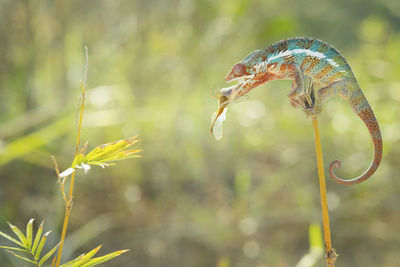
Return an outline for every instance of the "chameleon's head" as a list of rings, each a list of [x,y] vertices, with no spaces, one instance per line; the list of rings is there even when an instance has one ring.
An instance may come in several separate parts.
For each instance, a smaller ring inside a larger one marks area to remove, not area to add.
[[[218,109],[214,114],[212,118],[212,124],[210,130],[212,134],[217,121],[218,125],[222,125],[222,122],[225,118],[225,113],[228,106],[237,99],[246,94],[253,88],[262,83],[265,82],[268,75],[265,62],[267,57],[266,51],[260,50],[256,50],[250,54],[241,61],[233,66],[232,70],[228,74],[225,79],[228,83],[236,81],[238,83],[232,86],[220,89],[217,93],[217,97],[219,98]]]
[[[237,85],[231,87],[225,88],[220,91],[221,94],[226,96],[230,101],[244,95],[248,92],[253,88],[260,84],[265,80],[267,73],[267,67],[265,63],[267,56],[266,50],[256,50],[247,56],[242,60],[234,65],[230,72],[228,74],[225,79],[228,83],[235,81],[238,81]]]
[[[231,70],[225,78],[226,82],[230,82],[247,78],[252,78],[256,76],[263,68],[262,66],[266,59],[267,58],[267,54],[265,50],[256,50],[251,53],[242,60],[234,65]],[[264,70],[265,72],[265,67]]]

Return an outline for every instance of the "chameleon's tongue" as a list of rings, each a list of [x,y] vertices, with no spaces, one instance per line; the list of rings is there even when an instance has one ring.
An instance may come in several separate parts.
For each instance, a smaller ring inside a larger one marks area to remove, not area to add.
[[[227,108],[229,102],[227,97],[223,95],[222,95],[219,100],[217,112],[214,112],[211,118],[211,122],[210,133],[212,133],[216,139],[216,140],[220,140],[222,137],[222,125],[226,118],[226,114]]]
[[[219,109],[218,112],[214,112],[211,117],[211,121],[212,123],[210,129],[210,133],[212,133],[215,139],[218,140],[222,139],[223,133],[223,123],[226,119],[227,106],[223,108]]]

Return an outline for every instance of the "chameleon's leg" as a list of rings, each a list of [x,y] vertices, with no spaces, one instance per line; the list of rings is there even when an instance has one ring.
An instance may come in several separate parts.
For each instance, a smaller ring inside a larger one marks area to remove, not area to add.
[[[315,99],[315,89],[316,85],[313,80],[309,77],[308,76],[304,76],[305,87],[304,88],[303,92],[299,95],[296,98],[300,106],[304,109],[312,109],[313,105],[314,107]]]
[[[314,83],[312,79],[310,78],[308,78],[308,85],[306,86],[306,90],[305,97],[309,107],[312,107],[314,103],[313,98],[312,100],[314,93]]]
[[[291,89],[288,95],[290,102],[293,107],[303,107],[302,103],[299,98],[300,95],[304,93],[305,89],[304,76],[299,66],[295,64],[294,66],[293,64],[294,78],[292,84]]]
[[[305,109],[309,109],[313,107],[315,101],[314,92],[314,82],[310,77],[306,76],[304,76],[304,80],[305,84],[304,92],[298,97],[301,99],[301,103],[303,103],[303,108]]]
[[[303,92],[305,87],[304,82],[304,76],[299,66],[295,64],[294,66],[293,64],[294,77],[291,89],[288,95],[289,98],[293,97],[297,97],[299,94]]]

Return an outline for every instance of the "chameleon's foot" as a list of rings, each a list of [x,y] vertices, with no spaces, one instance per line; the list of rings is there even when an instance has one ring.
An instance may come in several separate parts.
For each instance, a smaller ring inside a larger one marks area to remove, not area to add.
[[[303,109],[307,116],[312,117],[318,115],[322,110],[322,105],[318,103],[317,103],[312,106],[313,107],[307,108],[303,108]]]
[[[289,99],[290,103],[293,108],[297,108],[302,107],[302,105],[298,99],[289,97]]]
[[[305,106],[312,107],[314,103],[313,102],[312,98],[309,94],[305,94]]]
[[[291,89],[288,95],[291,105],[296,108],[300,107],[301,108],[305,110],[306,109],[311,109],[314,105],[315,100],[314,89],[314,84],[311,78],[307,76],[305,76],[301,74],[302,75],[298,75],[298,78],[293,80],[292,84]]]

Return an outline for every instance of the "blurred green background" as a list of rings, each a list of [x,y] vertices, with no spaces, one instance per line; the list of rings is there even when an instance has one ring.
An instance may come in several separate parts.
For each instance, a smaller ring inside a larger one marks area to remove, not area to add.
[[[333,44],[348,60],[379,121],[384,141],[384,156],[381,166],[373,177],[365,183],[350,187],[339,185],[327,178],[333,244],[340,256],[336,266],[399,266],[400,258],[400,79],[400,0],[272,1],[205,0],[99,1],[0,0],[0,229],[8,232],[7,220],[22,228],[31,217],[46,221],[45,229],[53,229],[50,240],[53,245],[58,242],[64,209],[50,155],[56,156],[62,169],[66,169],[72,161],[76,131],[76,114],[85,59],[83,46],[89,47],[88,93],[82,136],[91,149],[100,144],[139,134],[143,158],[120,162],[116,166],[103,169],[95,167],[86,175],[78,173],[72,215],[64,256],[70,259],[104,242],[102,253],[129,248],[129,252],[109,262],[106,266],[219,266],[293,267],[309,250],[308,230],[310,225],[321,221],[320,200],[311,120],[300,110],[292,109],[286,96],[291,85],[291,81],[273,81],[252,91],[248,100],[232,106],[228,112],[222,141],[216,142],[208,131],[211,113],[215,111],[217,100],[211,97],[214,89],[224,87],[224,77],[233,65],[253,50],[261,49],[278,40],[298,36],[311,36]],[[329,101],[320,117],[320,128],[326,168],[336,158],[343,162],[338,174],[346,178],[358,175],[368,167],[372,156],[372,143],[365,126],[339,96]],[[1,251],[0,266],[21,266],[21,262]],[[316,266],[324,266],[322,257]]]

